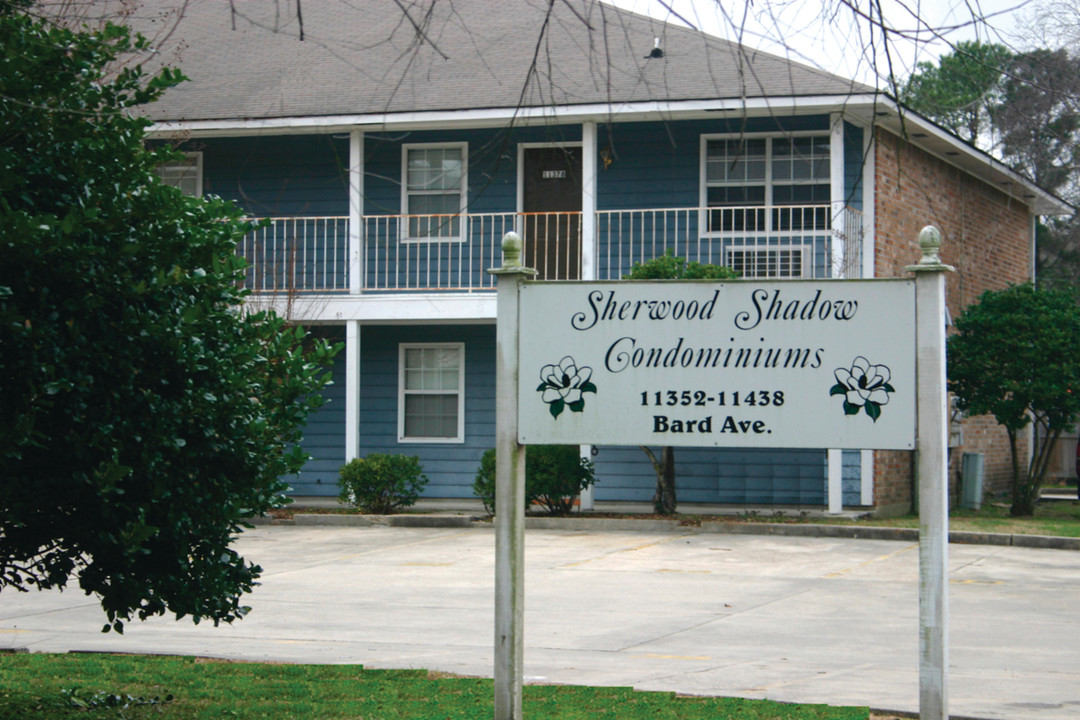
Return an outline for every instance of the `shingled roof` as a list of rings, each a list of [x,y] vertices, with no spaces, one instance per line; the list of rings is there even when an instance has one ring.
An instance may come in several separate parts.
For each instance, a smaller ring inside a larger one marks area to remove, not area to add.
[[[127,22],[157,43],[153,62],[178,66],[191,79],[148,109],[150,118],[160,122],[390,114],[435,111],[553,107],[636,102],[834,96],[873,92],[873,88],[772,55],[591,0],[405,0],[401,2],[325,0],[301,3],[272,0],[196,1],[146,0]]]

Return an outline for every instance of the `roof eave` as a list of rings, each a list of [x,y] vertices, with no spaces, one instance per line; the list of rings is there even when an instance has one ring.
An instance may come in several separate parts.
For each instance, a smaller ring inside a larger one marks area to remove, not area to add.
[[[1040,187],[1030,180],[987,153],[967,143],[930,120],[903,106],[890,97],[881,94],[877,100],[875,111],[875,123],[950,164],[999,189],[1006,194],[1031,207],[1036,215],[1067,215],[1077,211],[1074,206]]]
[[[215,137],[258,134],[309,134],[371,129],[417,130],[456,127],[500,127],[510,123],[521,125],[549,123],[553,120],[564,123],[643,120],[708,118],[723,114],[755,116],[774,114],[817,114],[834,110],[841,105],[865,103],[873,95],[859,96],[818,95],[810,96],[755,98],[735,98],[587,104],[520,108],[487,108],[386,113],[362,113],[346,115],[203,119],[153,122],[148,131],[151,137]]]

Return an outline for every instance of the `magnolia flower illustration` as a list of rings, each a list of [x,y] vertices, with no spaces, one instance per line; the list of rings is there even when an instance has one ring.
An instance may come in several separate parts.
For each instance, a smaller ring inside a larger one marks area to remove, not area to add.
[[[583,393],[589,392],[596,393],[597,388],[590,380],[592,372],[591,368],[586,366],[578,367],[572,356],[565,356],[557,365],[553,364],[543,366],[540,372],[541,382],[537,388],[543,401],[548,404],[550,412],[555,419],[567,408],[574,412],[582,412],[585,404]]]
[[[856,415],[862,408],[875,423],[881,413],[881,407],[889,402],[889,393],[895,392],[895,388],[889,383],[891,372],[887,366],[871,364],[865,357],[859,356],[854,359],[850,368],[838,368],[833,372],[837,382],[830,390],[830,395],[844,395],[843,409],[846,415]]]

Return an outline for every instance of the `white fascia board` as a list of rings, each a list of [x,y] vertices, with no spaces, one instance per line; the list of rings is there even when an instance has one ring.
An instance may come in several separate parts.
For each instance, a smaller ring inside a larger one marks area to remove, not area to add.
[[[271,308],[292,322],[319,324],[359,321],[363,323],[387,322],[401,324],[460,322],[464,323],[494,322],[496,315],[496,292],[470,293],[389,293],[349,295],[344,294],[300,296],[292,298],[290,303],[286,297],[252,296],[247,303],[259,309]]]
[[[589,121],[653,119],[670,119],[715,117],[719,114],[747,115],[804,114],[826,113],[840,109],[850,111],[874,103],[875,95],[869,94],[846,96],[818,96],[775,98],[730,98],[665,102],[605,103],[535,108],[495,108],[470,110],[269,118],[159,122],[151,125],[147,133],[152,137],[220,137],[259,134],[311,134],[392,128],[396,130],[438,129],[456,126],[479,127],[501,127],[511,122],[517,125],[548,123],[554,120],[568,123]]]

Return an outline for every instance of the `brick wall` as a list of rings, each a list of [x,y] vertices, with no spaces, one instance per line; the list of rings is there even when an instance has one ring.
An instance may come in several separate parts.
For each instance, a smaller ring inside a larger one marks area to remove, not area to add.
[[[987,289],[998,289],[1030,279],[1030,224],[1028,207],[973,176],[930,155],[885,130],[877,129],[875,137],[875,272],[877,277],[909,276],[903,268],[917,262],[920,256],[917,238],[921,228],[932,223],[943,232],[942,261],[958,269],[947,277],[947,304],[953,317]],[[992,418],[970,418],[963,423],[963,446],[951,449],[951,485],[957,482],[961,452],[983,452],[985,491],[1005,490],[1011,477],[1011,463],[1007,436]],[[874,505],[881,513],[902,513],[911,509],[913,464],[910,452],[879,451],[875,453]]]

